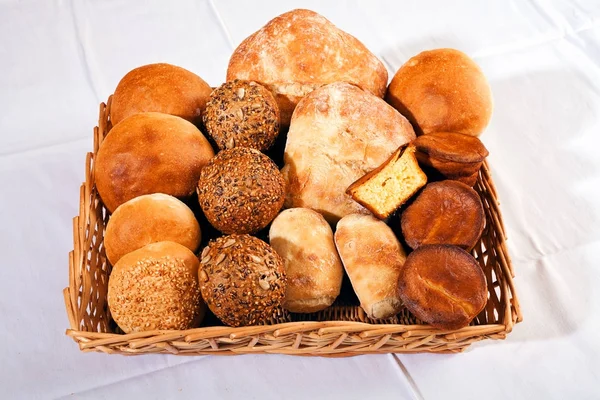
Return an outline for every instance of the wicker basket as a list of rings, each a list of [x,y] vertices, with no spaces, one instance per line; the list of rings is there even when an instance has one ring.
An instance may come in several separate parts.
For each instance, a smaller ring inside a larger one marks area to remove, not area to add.
[[[110,315],[106,300],[108,281],[111,267],[106,258],[103,246],[103,235],[109,216],[96,191],[94,173],[94,158],[103,139],[110,129],[110,97],[107,104],[100,104],[99,126],[94,129],[94,152],[87,154],[85,183],[80,188],[80,213],[73,221],[74,250],[69,254],[69,286],[63,291],[70,327],[65,333],[76,341],[83,352],[95,351],[128,355],[154,353],[168,353],[181,355],[267,353],[312,356],[348,356],[371,353],[460,352],[472,343],[486,338],[503,339],[522,318],[513,282],[514,275],[505,242],[505,232],[495,190],[487,163],[482,166],[475,188],[480,195],[485,209],[487,223],[481,239],[472,251],[485,273],[488,285],[489,299],[485,308],[468,327],[457,330],[439,330],[423,324],[405,310],[389,320],[370,320],[354,300],[340,300],[326,310],[313,314],[292,314],[282,310],[277,311],[267,325],[234,328],[223,326],[209,326],[181,331],[151,331],[138,333],[120,334]],[[214,318],[204,323],[219,323]]]

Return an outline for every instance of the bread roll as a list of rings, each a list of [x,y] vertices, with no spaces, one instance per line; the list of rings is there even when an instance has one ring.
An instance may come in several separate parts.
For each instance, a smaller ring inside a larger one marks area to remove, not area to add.
[[[211,311],[224,323],[231,326],[242,326],[262,324],[267,322],[281,305],[284,298],[286,283],[286,277],[282,260],[279,256],[268,244],[257,238],[246,234],[241,235],[235,234],[218,238],[205,247],[201,254],[201,264],[199,272],[199,279],[201,292]]]
[[[486,280],[479,264],[470,254],[456,246],[448,245],[425,245],[412,252],[407,258],[399,279],[399,294],[408,310],[421,320],[437,328],[450,330],[459,329],[468,325],[484,308],[488,297]]]
[[[198,76],[187,70],[170,64],[161,63],[147,65],[136,68],[125,75],[119,83],[112,98],[111,113],[111,120],[114,126],[129,116],[144,112],[159,112],[180,117],[200,126],[202,112],[212,90],[208,84]]]
[[[331,227],[320,214],[312,210],[304,208],[293,208],[282,211],[272,222],[269,233],[270,244],[283,260],[288,281],[283,307],[289,311],[300,313],[309,313],[319,311],[330,306],[340,293],[343,275],[343,268],[334,243]]]
[[[284,182],[281,174],[274,162],[256,149],[241,147],[220,151],[202,171],[198,184],[198,197],[200,205],[208,221],[216,228],[224,233],[255,233],[268,225],[278,213],[284,203]]]
[[[208,141],[194,125],[182,118],[160,113],[143,113],[131,116],[113,127],[101,145],[95,160],[94,170],[97,189],[106,208],[112,212],[120,205],[131,199],[141,195],[155,193],[164,193],[180,198],[187,198],[194,193],[200,175],[200,171],[215,154]]]
[[[310,93],[297,105],[288,134],[284,157],[285,164],[282,171],[286,184],[286,207],[304,207],[313,209],[319,212],[331,223],[335,223],[346,214],[370,212],[345,193],[350,184],[382,164],[402,145],[414,139],[415,135],[410,123],[401,115],[381,99],[353,85],[339,82],[324,86]]]
[[[203,115],[204,125],[209,135],[215,142],[220,150],[236,147],[249,147],[264,151],[272,146],[279,133],[279,110],[276,100],[270,91],[256,82],[250,81],[233,80],[222,85],[212,92]]]
[[[109,278],[107,300],[113,319],[125,333],[155,330],[181,330],[198,326],[204,316],[205,306],[200,294],[197,275],[199,262],[195,255],[187,248],[179,244],[171,242],[157,242],[146,246],[125,255],[114,265]]]
[[[299,9],[282,14],[270,21],[262,28],[244,40],[235,50],[230,60],[226,80],[240,79],[256,81],[266,86],[275,94],[281,113],[281,124],[288,127],[294,108],[301,98],[316,88],[326,84],[341,81],[352,83],[380,97],[384,96],[388,78],[387,70],[378,58],[367,49],[359,40],[338,28],[321,15],[309,10]]]
[[[413,203],[402,212],[401,221],[402,233],[407,244],[414,249],[427,244],[450,244],[458,246],[466,250],[472,249],[479,239],[483,231],[485,223],[485,215],[482,203],[478,193],[466,184],[453,180],[429,183],[420,193]]]
[[[104,236],[104,244],[107,256],[112,266],[124,255],[152,243],[166,241],[178,243],[195,252],[201,242],[201,232],[200,227],[192,211],[182,202],[176,198],[162,193],[157,193],[137,197],[128,201],[117,208],[110,218]]]
[[[403,248],[390,228],[382,221],[370,215],[351,214],[343,218],[338,222],[335,234],[335,243],[341,259],[361,306],[370,318],[380,319],[389,318],[401,311],[401,301],[398,295],[398,278],[406,258]]]
[[[475,136],[480,135],[488,124],[491,117],[493,104],[490,87],[480,68],[466,54],[454,49],[437,49],[423,52],[407,61],[396,73],[387,90],[386,100],[409,119],[419,134],[427,134],[435,132],[455,132]]]
[[[413,196],[417,191],[427,183],[427,176],[419,167],[415,154],[415,147],[404,145],[399,148],[385,163],[354,182],[346,191],[353,199],[368,209],[376,216],[381,219],[386,219],[397,209]]]

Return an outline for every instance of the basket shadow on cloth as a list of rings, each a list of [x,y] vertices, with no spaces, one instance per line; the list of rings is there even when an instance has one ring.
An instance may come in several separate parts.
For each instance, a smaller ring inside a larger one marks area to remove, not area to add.
[[[120,333],[111,317],[106,300],[108,283],[111,267],[106,258],[103,246],[103,236],[109,216],[96,191],[94,176],[94,158],[103,139],[110,129],[110,99],[100,105],[99,125],[94,129],[94,153],[87,153],[85,181],[80,188],[80,209],[73,221],[74,250],[69,254],[69,285],[63,292],[70,327],[65,333],[77,342],[81,350],[128,355],[159,353],[186,355],[229,355],[249,353],[274,353],[294,355],[335,357],[377,353],[398,353],[429,352],[450,353],[461,352],[472,343],[485,339],[504,339],[522,317],[513,282],[514,273],[505,243],[506,236],[496,192],[487,162],[481,168],[475,188],[482,200],[486,215],[486,226],[480,240],[472,251],[485,273],[489,293],[486,307],[469,326],[458,330],[438,330],[422,323],[406,310],[387,320],[371,320],[350,296],[344,296],[328,309],[312,314],[293,314],[279,309],[266,325],[245,327],[207,326],[181,331],[153,331],[125,334]],[[216,321],[209,318],[204,324]]]

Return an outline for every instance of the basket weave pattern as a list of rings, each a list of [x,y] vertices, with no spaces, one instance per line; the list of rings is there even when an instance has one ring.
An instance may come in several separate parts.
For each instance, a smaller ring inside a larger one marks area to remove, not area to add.
[[[514,274],[505,243],[505,230],[499,208],[496,191],[486,162],[482,167],[475,188],[483,202],[487,221],[482,237],[472,252],[484,271],[487,280],[489,297],[486,307],[469,326],[458,330],[439,330],[423,324],[406,310],[387,320],[370,320],[359,306],[337,303],[325,310],[314,314],[292,314],[279,309],[266,325],[243,327],[208,326],[181,331],[153,331],[125,334],[116,333],[106,301],[108,281],[111,269],[104,252],[103,235],[109,216],[96,191],[94,173],[94,158],[102,141],[110,129],[110,97],[107,104],[100,104],[99,124],[94,130],[94,153],[87,153],[85,181],[80,188],[80,209],[73,221],[74,250],[69,254],[69,286],[63,291],[70,327],[66,333],[78,343],[81,350],[130,355],[154,353],[168,353],[181,355],[267,353],[313,356],[348,356],[371,353],[460,352],[473,343],[487,338],[503,339],[522,318],[513,282]]]

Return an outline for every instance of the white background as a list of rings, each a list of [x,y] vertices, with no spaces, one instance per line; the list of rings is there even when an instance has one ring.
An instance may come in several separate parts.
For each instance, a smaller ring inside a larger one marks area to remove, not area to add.
[[[253,2],[187,0],[178,2],[106,0],[38,1],[0,0],[0,399],[99,398],[151,399],[184,398],[317,399],[324,398],[365,399],[441,398],[448,399],[587,399],[600,397],[600,301],[600,2],[596,0],[462,1],[429,0],[324,2],[280,0]],[[495,103],[494,119],[482,138],[488,148],[509,235],[509,247],[517,275],[516,284],[525,319],[505,341],[484,341],[460,355],[378,355],[341,359],[299,358],[271,355],[227,357],[186,357],[164,356],[123,357],[80,353],[75,343],[63,335],[68,325],[61,291],[67,284],[67,254],[71,248],[71,218],[77,213],[79,186],[84,177],[84,156],[92,148],[92,127],[96,124],[98,103],[106,100],[122,76],[133,67],[152,62],[172,62],[198,74],[213,86],[223,82],[230,53],[243,39],[275,16],[298,6],[315,10],[365,43],[387,66],[391,74],[412,55],[434,47],[456,47],[468,53],[480,64],[491,82]]]

